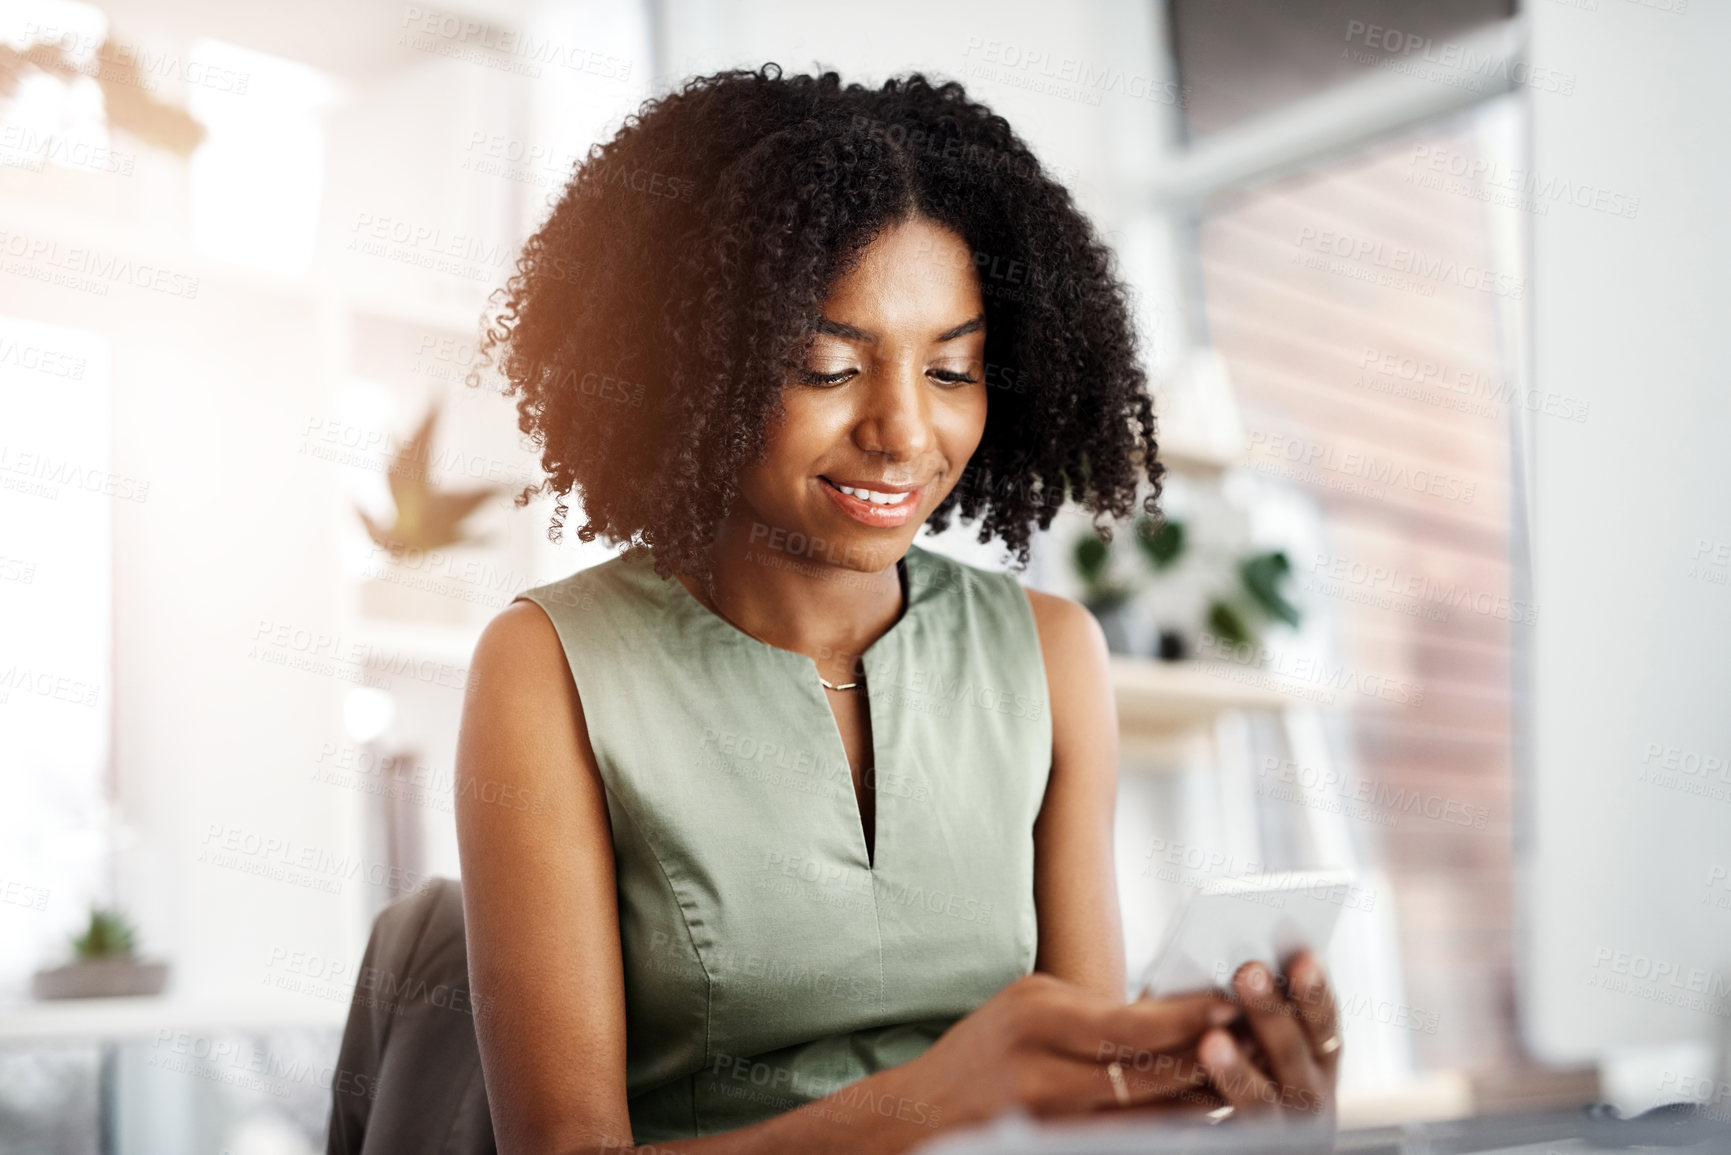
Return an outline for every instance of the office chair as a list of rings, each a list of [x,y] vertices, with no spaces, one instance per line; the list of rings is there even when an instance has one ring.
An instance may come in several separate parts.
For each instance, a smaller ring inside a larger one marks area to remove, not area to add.
[[[333,1077],[327,1155],[497,1155],[487,1102],[469,994],[461,883],[449,878],[433,878],[415,892],[391,903],[376,917],[365,950]]]

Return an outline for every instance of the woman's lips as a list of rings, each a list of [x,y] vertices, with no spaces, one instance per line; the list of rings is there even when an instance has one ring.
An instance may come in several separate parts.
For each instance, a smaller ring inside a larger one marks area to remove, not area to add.
[[[908,491],[901,501],[892,505],[880,505],[842,492],[835,483],[826,477],[820,477],[823,490],[842,512],[858,523],[875,528],[891,528],[903,525],[913,517],[920,503],[921,489],[917,487]]]

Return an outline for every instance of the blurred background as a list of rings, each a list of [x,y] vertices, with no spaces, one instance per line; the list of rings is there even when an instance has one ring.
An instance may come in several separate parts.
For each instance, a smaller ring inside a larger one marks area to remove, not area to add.
[[[1731,537],[1725,455],[1726,168],[1720,127],[1731,23],[1696,0],[1121,0],[844,4],[741,0],[255,0],[10,0],[0,11],[0,1150],[281,1153],[322,1150],[336,1047],[373,915],[431,875],[457,876],[451,761],[467,661],[479,629],[519,591],[607,559],[605,547],[547,541],[549,502],[512,503],[540,475],[505,399],[467,386],[481,310],[576,161],[642,103],[692,75],[767,62],[874,83],[909,70],[957,80],[1008,118],[1109,239],[1134,300],[1169,468],[1165,527],[1126,523],[1107,545],[1069,514],[1039,539],[1026,583],[1085,600],[1111,638],[1123,753],[1117,848],[1131,973],[1147,960],[1181,899],[1206,879],[1316,866],[1360,872],[1330,956],[1346,1028],[1343,1124],[1434,1119],[1615,1096],[1634,1105],[1714,1096],[1731,997],[1731,738],[1724,715]],[[929,543],[977,565],[1006,565],[961,525]]]

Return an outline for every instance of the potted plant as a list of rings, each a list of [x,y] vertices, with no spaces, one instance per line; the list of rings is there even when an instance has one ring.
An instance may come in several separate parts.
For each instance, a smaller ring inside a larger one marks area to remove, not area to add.
[[[1290,574],[1290,562],[1284,552],[1276,550],[1252,555],[1241,560],[1237,567],[1238,589],[1215,599],[1210,605],[1207,620],[1209,628],[1217,637],[1233,645],[1256,641],[1264,624],[1277,620],[1295,628],[1301,620],[1300,611],[1286,599],[1280,587],[1282,580]]]
[[[1207,596],[1201,627],[1222,641],[1232,646],[1256,642],[1265,628],[1277,621],[1296,628],[1302,618],[1299,609],[1287,599],[1281,586],[1292,570],[1285,552],[1277,550],[1243,556],[1233,564],[1230,584],[1220,591],[1217,576],[1204,579],[1215,591]],[[1135,539],[1141,553],[1157,575],[1168,572],[1187,554],[1187,536],[1184,522],[1142,517],[1135,524]],[[1168,627],[1160,630],[1155,656],[1167,661],[1186,658],[1192,646],[1182,630]],[[1209,573],[1216,573],[1225,558],[1217,554],[1203,559]]]
[[[168,963],[137,958],[134,929],[117,909],[93,907],[85,931],[71,939],[75,960],[57,967],[38,970],[33,977],[33,994],[39,999],[139,996],[160,994],[167,982]]]
[[[1173,567],[1184,554],[1187,540],[1184,523],[1165,519],[1155,520],[1146,516],[1136,518],[1134,525],[1134,539],[1142,554],[1156,574],[1164,573]],[[1182,632],[1169,628],[1162,628],[1157,635],[1155,656],[1163,660],[1179,660],[1186,654],[1186,643]]]
[[[1130,647],[1125,619],[1125,607],[1133,591],[1108,573],[1112,554],[1110,545],[1096,534],[1085,534],[1076,542],[1072,555],[1073,566],[1083,586],[1082,603],[1100,622],[1110,653],[1130,653]]]

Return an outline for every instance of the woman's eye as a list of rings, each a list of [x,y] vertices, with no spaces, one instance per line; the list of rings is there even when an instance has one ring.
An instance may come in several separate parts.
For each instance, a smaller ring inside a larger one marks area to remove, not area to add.
[[[949,370],[935,369],[929,371],[931,376],[950,384],[976,383],[978,379],[971,374],[954,372]]]
[[[840,384],[854,374],[854,370],[849,369],[827,374],[817,372],[808,368],[801,368],[799,372],[799,377],[804,383],[815,386]]]

